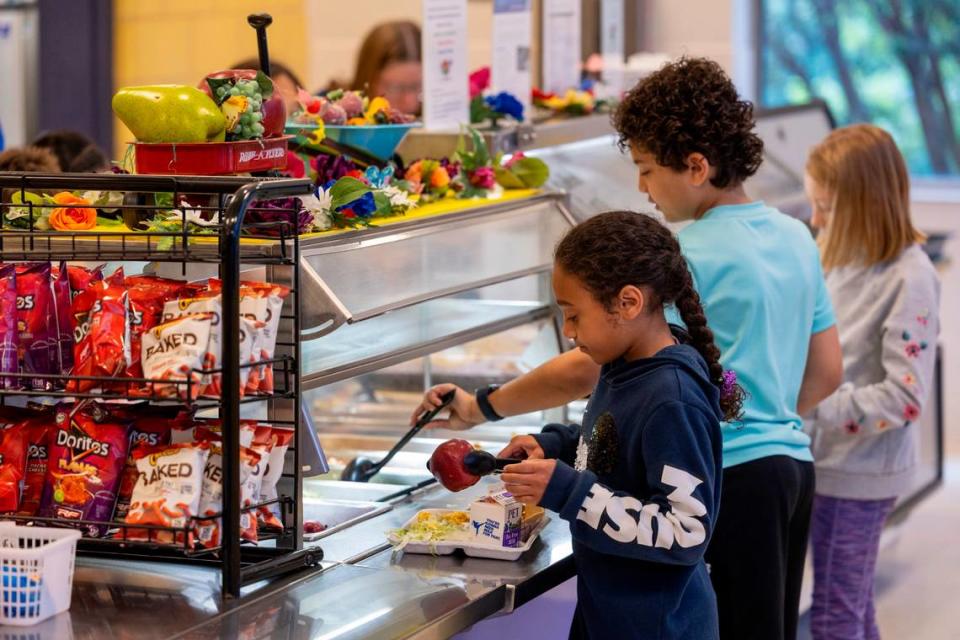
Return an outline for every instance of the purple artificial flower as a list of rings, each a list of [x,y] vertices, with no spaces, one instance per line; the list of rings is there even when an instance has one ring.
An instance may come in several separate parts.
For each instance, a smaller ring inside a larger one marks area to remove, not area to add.
[[[331,181],[335,181],[351,172],[360,168],[352,161],[340,155],[321,154],[311,160],[311,165],[316,173],[316,185],[324,185]]]
[[[293,225],[296,225],[296,233],[302,233],[308,230],[311,224],[312,216],[304,207],[299,198],[285,198],[254,202],[247,210],[244,223],[247,232],[252,235],[279,236],[282,230],[286,235],[294,234]],[[278,223],[286,223],[284,226]]]

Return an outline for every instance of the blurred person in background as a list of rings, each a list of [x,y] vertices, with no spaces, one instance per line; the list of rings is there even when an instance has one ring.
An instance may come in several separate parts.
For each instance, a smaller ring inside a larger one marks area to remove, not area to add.
[[[391,106],[405,113],[419,114],[422,94],[421,29],[416,23],[409,21],[395,21],[378,24],[365,37],[359,51],[354,76],[349,88],[364,91],[370,96],[384,96]]]
[[[96,173],[110,171],[110,162],[108,157],[91,138],[77,131],[66,129],[60,129],[43,133],[32,142],[32,146],[47,150],[52,153],[58,163],[60,172],[89,173]]]

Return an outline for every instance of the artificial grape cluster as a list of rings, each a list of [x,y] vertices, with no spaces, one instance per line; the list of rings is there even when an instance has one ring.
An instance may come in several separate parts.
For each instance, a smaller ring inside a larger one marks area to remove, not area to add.
[[[247,140],[262,137],[264,132],[262,106],[263,98],[260,86],[256,80],[237,79],[232,86],[222,85],[216,89],[216,94],[219,101],[224,102],[243,103],[244,108],[232,129],[228,131],[228,139],[237,140]],[[243,97],[242,101],[230,100],[235,97]]]

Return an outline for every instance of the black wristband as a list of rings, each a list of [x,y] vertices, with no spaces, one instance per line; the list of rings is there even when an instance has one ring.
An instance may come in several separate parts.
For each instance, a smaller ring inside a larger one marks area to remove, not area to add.
[[[499,385],[493,384],[476,390],[475,394],[478,407],[487,421],[494,422],[502,420],[503,416],[499,415],[489,402],[488,396],[499,388]]]

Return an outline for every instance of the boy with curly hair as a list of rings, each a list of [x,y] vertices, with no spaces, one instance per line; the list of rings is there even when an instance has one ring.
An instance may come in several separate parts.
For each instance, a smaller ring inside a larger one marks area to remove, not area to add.
[[[762,162],[762,142],[754,131],[753,106],[739,97],[732,82],[717,63],[703,58],[680,58],[647,77],[625,96],[613,118],[622,150],[628,150],[638,169],[638,187],[669,222],[691,222],[677,235],[725,369],[733,371],[746,394],[741,419],[721,424],[723,469],[719,515],[705,555],[717,599],[720,637],[724,640],[792,640],[796,635],[800,591],[814,490],[814,472],[809,438],[803,431],[800,417],[835,390],[842,380],[842,360],[832,307],[826,290],[817,247],[805,225],[748,196],[743,185]],[[475,396],[459,391],[451,404],[451,418],[436,425],[464,429],[480,422],[561,405],[590,393],[601,373],[587,354],[575,349],[498,388],[482,388]],[[543,457],[534,439],[513,441],[506,454]],[[439,395],[454,387],[440,384],[428,391],[419,411],[439,405]],[[603,520],[597,529],[619,536],[615,521]],[[670,312],[670,320],[680,321],[679,314]],[[545,479],[530,478],[531,486]]]

